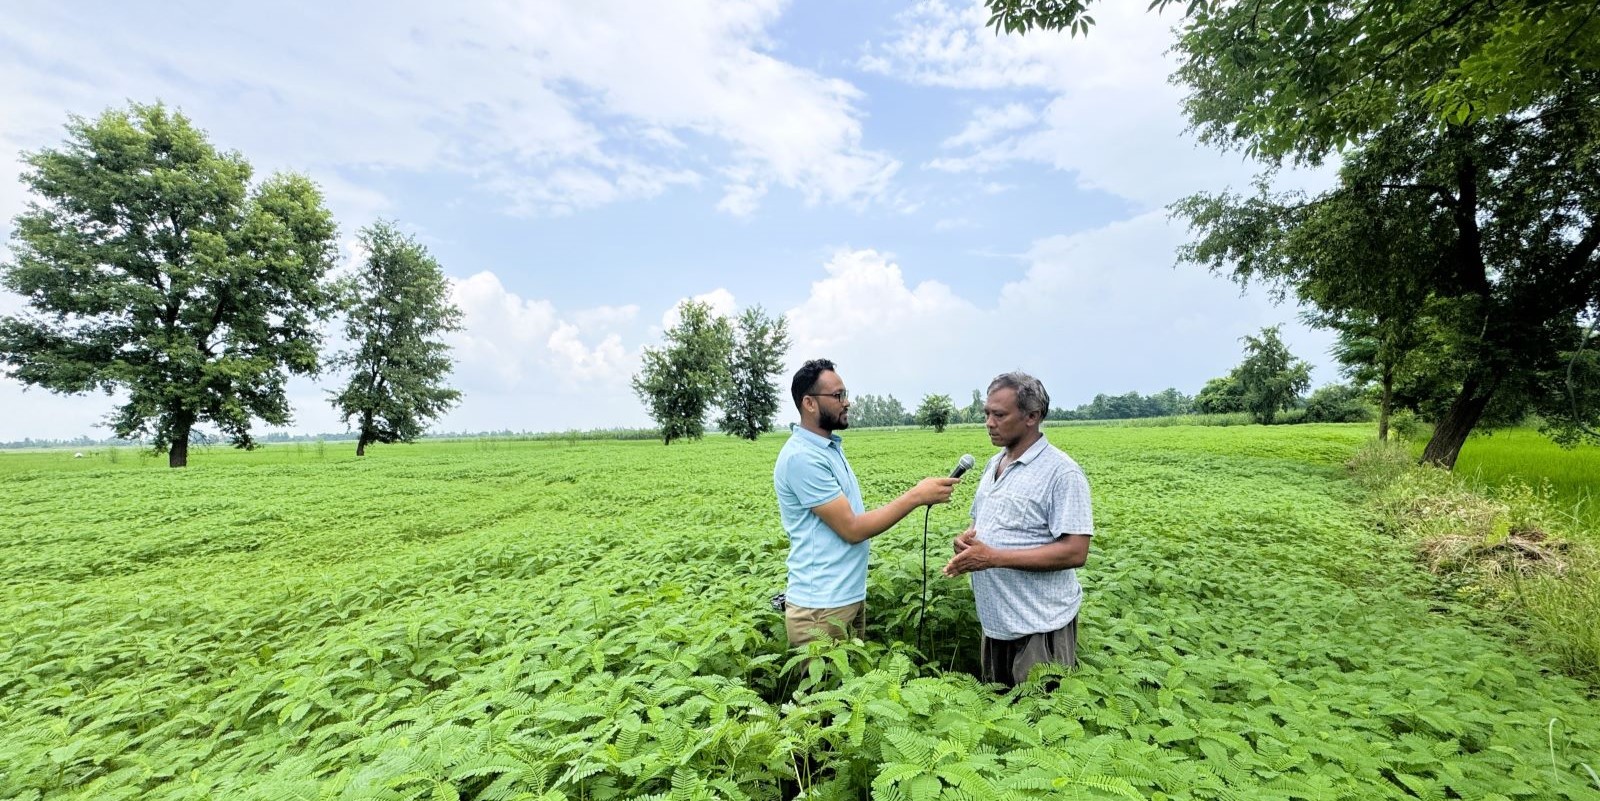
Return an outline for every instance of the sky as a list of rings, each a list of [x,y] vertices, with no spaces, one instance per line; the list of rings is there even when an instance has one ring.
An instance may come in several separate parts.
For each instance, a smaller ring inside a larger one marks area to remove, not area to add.
[[[219,149],[241,152],[260,179],[276,172],[300,172],[318,183],[339,226],[344,270],[358,260],[357,231],[381,217],[416,237],[444,267],[465,328],[450,336],[461,403],[433,424],[436,431],[550,431],[651,425],[629,381],[685,300],[698,299],[729,315],[753,305],[787,316],[792,342],[781,387],[804,359],[830,357],[852,393],[893,394],[911,407],[927,393],[950,394],[960,405],[998,373],[1020,368],[1041,378],[1057,407],[1075,407],[1102,393],[1196,391],[1242,359],[1242,337],[1281,323],[1290,350],[1313,365],[1313,386],[1339,380],[1328,334],[1301,325],[1297,308],[1174,257],[1190,232],[1165,206],[1194,192],[1246,191],[1260,164],[1199,143],[1185,131],[1181,87],[1171,85],[1174,14],[1145,13],[1145,3],[1097,4],[1089,36],[994,34],[981,3],[861,0],[606,2],[164,4],[24,2],[0,10],[0,240],[29,201],[19,154],[62,145],[67,119],[158,100],[185,113]],[[0,375],[0,439],[103,437],[117,395],[58,396]],[[339,374],[292,380],[293,425],[254,431],[335,432],[346,428],[327,400]],[[1329,170],[1279,173],[1279,187],[1318,190],[1333,179]],[[0,290],[0,315],[23,312],[24,299]]]

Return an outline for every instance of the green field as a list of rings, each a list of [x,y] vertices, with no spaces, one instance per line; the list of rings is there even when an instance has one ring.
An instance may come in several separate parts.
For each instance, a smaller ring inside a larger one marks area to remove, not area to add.
[[[1577,528],[1600,536],[1600,446],[1588,445],[1564,450],[1536,431],[1529,429],[1513,429],[1470,437],[1463,448],[1455,469],[1458,475],[1490,485],[1499,485],[1512,478],[1534,486],[1548,480],[1555,505],[1569,516]]]
[[[782,586],[785,540],[777,523],[769,471],[783,437],[744,442],[459,442],[383,447],[359,462],[344,447],[276,446],[253,454],[207,449],[178,472],[132,454],[0,453],[0,743],[0,798],[166,799],[253,798],[777,798],[788,780],[819,798],[913,801],[1002,798],[1284,799],[1600,799],[1600,720],[1589,688],[1556,674],[1499,622],[1438,605],[1406,546],[1377,533],[1341,463],[1371,434],[1365,425],[1219,428],[1059,428],[1048,433],[1086,467],[1095,493],[1097,533],[1084,580],[1080,668],[1050,694],[1033,685],[1002,695],[970,678],[977,634],[966,583],[933,579],[930,654],[913,649],[921,576],[919,515],[876,540],[869,601],[871,643],[830,649],[817,677],[786,666],[781,620],[764,602]],[[989,445],[979,429],[923,431],[847,432],[847,448],[871,505]],[[935,566],[964,521],[971,485],[933,513]]]

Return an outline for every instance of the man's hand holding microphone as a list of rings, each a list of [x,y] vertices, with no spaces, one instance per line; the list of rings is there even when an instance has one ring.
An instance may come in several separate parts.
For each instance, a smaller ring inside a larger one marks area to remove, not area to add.
[[[923,479],[907,493],[918,505],[935,505],[949,502],[956,484],[960,483],[961,478],[975,463],[970,453],[962,456],[948,477],[931,477]]]

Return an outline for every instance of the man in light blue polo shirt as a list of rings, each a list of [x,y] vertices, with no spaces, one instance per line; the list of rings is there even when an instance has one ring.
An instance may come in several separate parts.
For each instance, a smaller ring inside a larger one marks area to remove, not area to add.
[[[1039,380],[1023,372],[1000,374],[990,385],[984,409],[991,442],[1003,449],[987,463],[972,505],[973,525],[954,540],[956,554],[943,570],[946,576],[970,575],[983,636],[980,657],[984,680],[1013,686],[1025,680],[1032,667],[1041,662],[1076,665],[1077,619],[1083,594],[1074,570],[1086,563],[1093,526],[1088,483],[1078,463],[1044,439],[1040,426],[1049,407],[1049,398]]]
[[[789,645],[797,647],[823,636],[839,639],[865,636],[865,605],[869,539],[887,530],[919,506],[948,502],[957,479],[930,476],[890,503],[869,512],[865,510],[858,482],[845,457],[841,438],[833,432],[848,428],[849,396],[831,361],[818,359],[806,362],[795,375],[790,390],[802,420],[780,453],[773,471],[781,521],[790,538],[785,617]]]

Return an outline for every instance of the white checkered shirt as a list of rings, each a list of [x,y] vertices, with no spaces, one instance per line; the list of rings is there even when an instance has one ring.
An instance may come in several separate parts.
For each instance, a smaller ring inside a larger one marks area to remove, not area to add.
[[[1089,485],[1078,463],[1040,437],[997,481],[994,474],[1004,452],[990,458],[975,494],[971,512],[979,542],[1000,549],[1030,548],[1048,544],[1066,534],[1093,535]],[[991,639],[1010,640],[1065,627],[1078,613],[1083,594],[1074,569],[1040,572],[993,567],[970,574],[983,633]]]

